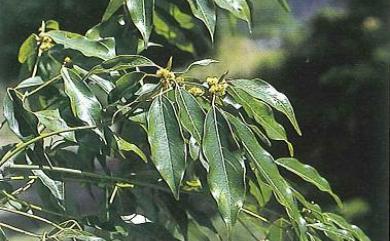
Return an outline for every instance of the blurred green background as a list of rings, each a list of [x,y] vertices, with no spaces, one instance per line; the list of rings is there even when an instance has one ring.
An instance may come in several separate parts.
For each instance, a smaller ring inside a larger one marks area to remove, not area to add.
[[[212,74],[216,75],[229,70],[230,77],[261,77],[274,85],[291,99],[304,134],[300,137],[293,135],[289,136],[296,145],[296,154],[298,158],[316,167],[333,185],[334,189],[345,201],[345,209],[337,210],[354,223],[362,226],[373,240],[389,240],[388,224],[389,210],[388,122],[390,61],[389,20],[390,0],[355,0],[345,1],[317,0],[289,0],[293,12],[287,13],[273,0],[254,1],[253,31],[250,35],[245,23],[228,21],[224,13],[220,13],[216,41],[213,49],[204,49],[204,56],[218,58],[222,63],[196,74],[207,75]],[[19,64],[17,60],[18,47],[31,32],[36,32],[42,20],[55,19],[59,21],[62,29],[83,33],[98,22],[107,4],[106,0],[27,0],[23,1],[7,0],[0,0],[0,97],[3,96],[6,86],[12,86],[18,79]],[[5,128],[0,131],[0,144],[13,141]],[[325,197],[319,197],[308,188],[308,196],[323,199],[323,203],[332,203]],[[286,153],[284,149],[276,144],[274,149],[281,154]],[[329,205],[327,209],[336,209]]]

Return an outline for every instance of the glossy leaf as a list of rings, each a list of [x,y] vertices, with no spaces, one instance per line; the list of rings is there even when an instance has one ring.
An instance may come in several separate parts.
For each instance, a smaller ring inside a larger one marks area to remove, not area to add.
[[[263,207],[268,203],[271,198],[272,194],[272,189],[267,185],[260,180],[257,180],[257,183],[253,182],[255,181],[250,180],[249,183],[249,188],[250,192],[255,198],[259,206],[259,207]]]
[[[134,24],[140,32],[144,40],[145,44],[145,46],[148,46],[149,38],[152,31],[153,23],[154,0],[136,0],[138,1],[131,0],[127,0],[126,5],[129,11],[130,15],[131,18]]]
[[[106,9],[102,18],[102,21],[107,21],[124,3],[124,0],[110,0],[110,1]]]
[[[80,51],[82,53],[86,56],[91,57],[96,57],[105,60],[115,57],[115,42],[114,38],[106,38],[99,40],[92,40],[78,34],[64,31],[56,30],[45,33],[50,37],[58,44],[64,45],[64,47]]]
[[[150,107],[147,118],[148,122],[148,139],[151,149],[151,157],[155,166],[172,191],[177,200],[179,197],[179,188],[184,175],[186,160],[186,151],[184,142],[174,108],[170,101],[162,96],[155,98]]]
[[[335,224],[341,228],[348,231],[349,232],[358,240],[361,241],[370,241],[370,240],[367,236],[360,228],[355,225],[352,225],[347,222],[344,218],[336,214],[330,213],[324,213],[324,215],[327,219]]]
[[[146,73],[140,72],[131,72],[123,75],[115,82],[115,87],[113,90],[110,94],[110,100],[115,102],[116,101],[121,99],[122,98],[128,99],[135,95],[136,90],[139,83],[144,77]]]
[[[250,9],[248,3],[244,0],[214,0],[216,4],[220,7],[225,9],[232,13],[235,16],[248,22],[249,28],[251,28],[251,18]]]
[[[238,103],[242,105],[244,109],[250,117],[254,118],[264,129],[268,137],[274,140],[281,140],[286,142],[289,148],[291,156],[293,154],[293,149],[292,145],[288,140],[285,130],[282,125],[279,124],[275,119],[271,108],[263,102],[253,98],[253,97],[241,89],[237,88],[229,87],[228,91]]]
[[[176,98],[179,108],[179,118],[182,125],[200,144],[202,139],[203,133],[205,113],[197,101],[195,97],[188,93],[187,91],[180,87],[176,88]]]
[[[239,212],[243,205],[245,197],[245,185],[244,181],[245,171],[245,167],[242,158],[228,150],[228,146],[223,146],[224,140],[221,132],[226,132],[226,129],[221,129],[221,124],[217,115],[220,115],[214,105],[207,114],[206,116],[202,146],[203,153],[207,160],[209,165],[208,181],[212,195],[216,201],[220,212],[224,221],[228,227],[235,224]]]
[[[299,234],[300,240],[307,240],[305,235],[306,229],[306,223],[299,211],[295,203],[292,190],[280,174],[274,161],[272,156],[262,148],[256,139],[253,132],[242,122],[236,117],[226,112],[224,113],[228,118],[228,120],[232,125],[236,135],[240,139],[248,159],[253,162],[260,173],[273,190],[278,201],[285,207],[288,214],[295,223]]]
[[[38,134],[37,129],[37,120],[34,115],[30,112],[24,109],[23,103],[17,96],[15,91],[11,89],[8,89],[3,104],[3,113],[9,127],[11,131],[13,131],[15,135],[19,137],[20,139],[25,141],[31,139]]]
[[[45,110],[39,111],[34,113],[36,117],[37,117],[40,123],[50,130],[54,131],[58,131],[65,130],[70,128],[65,121],[61,116],[59,110],[57,109],[53,109],[55,110]],[[71,141],[76,142],[75,136],[74,132],[64,132],[66,133],[61,133],[62,136]]]
[[[73,68],[82,76],[86,76],[87,74],[90,81],[91,79],[91,83],[94,84],[98,85],[101,89],[107,93],[110,93],[115,87],[115,85],[110,81],[99,76],[95,75],[89,75],[88,76],[88,71],[87,71],[80,67],[76,65],[74,65]]]
[[[340,199],[332,190],[327,180],[321,176],[320,175],[317,171],[317,170],[312,167],[309,165],[301,163],[301,162],[294,158],[281,158],[276,160],[276,163],[299,176],[305,180],[311,183],[316,186],[316,187],[322,191],[329,193],[334,199],[339,206],[340,207],[342,207],[342,203]]]
[[[101,115],[102,107],[100,103],[96,97],[89,88],[73,70],[65,68],[62,68],[61,72],[64,82],[65,88],[65,92],[70,99],[71,107],[73,114],[78,118],[84,122],[92,126],[98,126],[101,122]]]
[[[212,40],[213,42],[216,22],[216,11],[214,2],[211,0],[187,0],[194,15],[196,17],[202,21],[203,21],[207,28],[210,34]]]
[[[232,84],[236,87],[241,89],[249,94],[254,97],[263,101],[268,104],[272,107],[281,112],[285,114],[291,122],[297,132],[297,133],[301,135],[301,132],[297,121],[295,115],[293,108],[290,102],[286,96],[282,93],[278,92],[275,88],[263,80],[259,79],[254,79],[250,80],[246,79],[237,79],[232,81]]]
[[[44,82],[40,76],[34,76],[36,77],[31,77],[24,80],[17,85],[16,89],[27,88],[38,86],[44,83]]]
[[[316,224],[311,224],[310,227],[324,232],[325,234],[326,235],[330,237],[334,237],[338,238],[342,240],[353,241],[355,240],[352,235],[351,235],[345,230],[336,228],[336,227],[328,225],[321,223],[314,223]]]

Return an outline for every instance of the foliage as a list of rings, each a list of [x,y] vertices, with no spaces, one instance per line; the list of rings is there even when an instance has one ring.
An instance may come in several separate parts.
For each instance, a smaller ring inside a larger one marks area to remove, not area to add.
[[[280,168],[290,171],[333,197],[339,206],[343,204],[325,179],[313,168],[293,158],[294,152],[285,130],[274,117],[274,109],[285,115],[297,132],[301,133],[293,108],[286,96],[261,79],[230,79],[227,74],[200,79],[187,74],[189,69],[217,63],[211,59],[199,60],[184,69],[175,69],[172,57],[163,68],[143,53],[171,44],[180,51],[195,52],[198,38],[190,39],[192,35],[201,36],[214,35],[217,8],[224,9],[251,25],[250,4],[243,0],[191,0],[185,5],[172,1],[136,1],[110,0],[101,22],[82,35],[61,30],[59,24],[52,20],[43,22],[37,34],[32,34],[22,45],[19,52],[19,61],[23,63],[22,74],[26,77],[16,87],[8,89],[4,102],[4,116],[9,127],[21,142],[1,148],[0,165],[2,169],[0,210],[34,219],[47,224],[43,233],[27,231],[0,221],[0,240],[8,240],[2,229],[9,229],[40,240],[298,240],[370,240],[361,230],[340,216],[323,211],[316,203],[307,201],[297,186],[286,178]],[[77,197],[72,189],[75,182],[94,198],[95,211],[89,213],[77,209]],[[274,159],[268,151],[271,141],[285,141],[291,157]],[[42,204],[31,203],[18,195],[35,185],[42,199]],[[11,184],[18,180],[24,182],[20,187]],[[286,1],[279,1],[287,9]]]

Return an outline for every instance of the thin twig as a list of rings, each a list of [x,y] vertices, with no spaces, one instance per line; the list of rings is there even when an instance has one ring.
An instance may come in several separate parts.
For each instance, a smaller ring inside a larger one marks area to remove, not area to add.
[[[0,227],[3,227],[14,231],[20,233],[30,236],[40,239],[41,237],[41,235],[30,232],[13,226],[5,223],[0,222]]]

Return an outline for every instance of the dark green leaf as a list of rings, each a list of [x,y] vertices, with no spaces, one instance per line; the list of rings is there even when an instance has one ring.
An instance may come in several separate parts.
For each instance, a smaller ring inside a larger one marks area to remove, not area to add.
[[[144,40],[145,44],[145,46],[148,46],[148,43],[150,35],[152,31],[153,23],[154,0],[138,0],[136,1],[132,0],[127,0],[126,5],[129,11],[132,20],[135,26],[137,27],[141,34]]]
[[[210,34],[212,40],[213,42],[216,22],[216,14],[214,2],[211,0],[187,0],[195,17],[196,17],[203,21],[207,28]]]
[[[358,227],[354,225],[349,224],[344,218],[336,214],[330,213],[324,213],[323,215],[330,221],[332,222],[341,228],[348,231],[348,232],[352,233],[354,237],[360,241],[370,241],[370,240],[362,230]]]
[[[170,188],[177,199],[179,198],[179,188],[184,175],[186,160],[186,149],[174,108],[172,104],[164,97],[160,95],[152,103],[148,115],[148,138],[151,149],[152,160],[157,169]]]
[[[242,208],[245,196],[245,185],[244,181],[245,173],[245,166],[241,157],[234,154],[230,151],[222,143],[226,142],[226,140],[222,140],[221,132],[226,132],[227,130],[221,128],[220,118],[217,117],[217,110],[214,105],[207,114],[205,122],[202,149],[209,165],[208,181],[211,193],[217,203],[220,212],[225,223],[230,227],[235,224],[239,210]]]
[[[179,118],[182,125],[200,144],[202,139],[203,134],[204,122],[205,114],[203,110],[195,98],[195,97],[188,93],[187,91],[180,87],[176,88],[176,100],[178,104],[179,108]]]
[[[228,91],[239,104],[241,104],[249,116],[255,119],[257,123],[259,123],[264,129],[269,138],[276,140],[281,140],[286,142],[289,148],[291,154],[293,155],[293,149],[292,144],[288,141],[287,136],[285,130],[282,125],[279,124],[275,119],[271,108],[263,102],[253,98],[253,97],[241,89],[239,88],[229,87]]]
[[[271,199],[272,193],[272,189],[267,185],[260,180],[258,179],[256,184],[254,181],[250,180],[249,183],[249,188],[250,192],[255,198],[260,207],[264,207],[269,201]]]
[[[12,89],[8,89],[7,94],[4,99],[3,108],[3,112],[4,116],[7,121],[9,127],[15,134],[17,136],[22,140],[27,140],[32,138],[38,134],[37,129],[37,120],[33,114],[25,109],[24,109],[22,101],[17,97],[16,92]]]
[[[192,63],[183,71],[178,73],[184,73],[189,71],[192,67],[199,66],[207,66],[213,63],[218,63],[219,61],[212,59],[202,59],[204,60],[199,60]]]
[[[288,224],[287,220],[281,218],[273,222],[269,229],[267,236],[268,241],[269,240],[276,241],[286,241],[287,239],[287,233]]]
[[[300,240],[307,240],[306,233],[306,222],[301,215],[293,197],[293,191],[280,174],[272,156],[262,148],[256,139],[253,132],[242,122],[236,117],[226,112],[225,114],[232,125],[238,138],[240,139],[250,161],[254,163],[257,169],[272,189],[279,203],[283,205],[291,219],[296,224]]]
[[[131,72],[123,75],[115,82],[115,87],[111,93],[110,94],[110,100],[113,102],[120,100],[122,98],[128,99],[134,96],[136,88],[141,80],[145,77],[145,73],[141,72]]]
[[[246,92],[252,96],[263,101],[279,111],[280,111],[286,115],[293,125],[297,132],[297,133],[301,135],[301,132],[299,126],[295,117],[295,114],[290,102],[286,96],[282,93],[278,92],[275,88],[263,80],[259,79],[254,79],[250,80],[246,79],[237,79],[232,81],[232,84],[238,88],[239,88]]]
[[[276,160],[276,163],[281,166],[285,168],[299,176],[305,180],[311,183],[316,186],[316,187],[322,191],[329,193],[334,199],[340,208],[341,206],[342,208],[342,203],[340,199],[332,190],[327,180],[321,176],[320,175],[317,171],[317,170],[312,167],[309,165],[301,163],[301,162],[294,158],[281,158]]]
[[[81,79],[72,69],[68,69],[64,67],[61,71],[61,74],[64,80],[65,92],[68,96],[70,100],[71,104],[71,108],[74,115],[81,120],[88,124],[92,126],[96,126],[100,125],[101,121],[101,115],[102,107],[100,103],[96,97],[85,83]],[[100,132],[98,134],[102,136]]]
[[[288,12],[290,12],[291,11],[288,3],[287,0],[278,0],[278,3]]]
[[[0,241],[8,241],[8,240],[2,228],[0,226]]]
[[[251,28],[251,18],[250,9],[248,3],[244,0],[214,0],[216,4],[220,7],[225,9],[232,13],[235,16],[248,22],[249,28]]]
[[[59,111],[60,110],[57,109],[53,110],[45,110],[39,111],[34,113],[38,119],[40,123],[50,130],[54,131],[58,131],[65,130],[70,128],[65,121],[61,116]],[[75,136],[74,132],[64,132],[66,133],[61,133],[62,136],[71,141],[75,142]]]
[[[354,241],[355,240],[352,235],[351,235],[345,230],[336,228],[336,227],[324,224],[325,223],[313,223],[315,224],[310,224],[310,227],[324,232],[327,236],[332,237],[339,238],[342,240]]]
[[[107,21],[120,7],[124,4],[124,0],[110,0],[110,1],[106,9],[102,18],[102,21]]]
[[[92,84],[97,84],[101,89],[107,93],[110,93],[115,87],[115,85],[110,81],[96,75],[88,75],[88,74],[88,71],[87,71],[80,67],[76,65],[73,65],[74,69],[82,76],[86,76],[87,74],[90,81],[91,79]]]
[[[91,57],[97,57],[106,60],[115,57],[115,42],[114,38],[106,38],[99,40],[92,40],[78,34],[64,31],[56,30],[45,33],[50,37],[58,44],[64,45],[64,47],[80,51],[82,53],[86,56]]]

